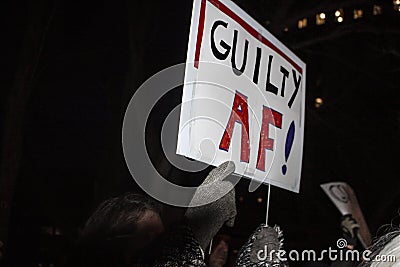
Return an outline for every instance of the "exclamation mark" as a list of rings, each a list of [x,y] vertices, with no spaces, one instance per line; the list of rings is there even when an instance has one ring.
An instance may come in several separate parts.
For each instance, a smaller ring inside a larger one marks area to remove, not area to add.
[[[289,128],[286,139],[285,146],[285,162],[287,162],[289,156],[291,151],[294,139],[295,133],[295,126],[294,121],[292,121],[289,127]],[[283,175],[285,175],[287,171],[287,167],[285,163],[282,167],[282,171]]]

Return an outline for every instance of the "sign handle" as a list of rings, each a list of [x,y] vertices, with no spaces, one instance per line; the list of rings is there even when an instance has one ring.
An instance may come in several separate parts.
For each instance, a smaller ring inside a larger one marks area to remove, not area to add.
[[[271,189],[271,185],[272,184],[268,183],[268,187],[267,202],[266,214],[266,218],[265,223],[267,227],[268,225],[269,214],[270,202],[270,197]]]

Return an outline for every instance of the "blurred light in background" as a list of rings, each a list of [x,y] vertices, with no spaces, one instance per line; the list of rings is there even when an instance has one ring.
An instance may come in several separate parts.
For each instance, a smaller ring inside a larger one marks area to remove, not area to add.
[[[325,13],[320,13],[316,15],[316,24],[319,25],[323,25],[325,22],[326,17]]]
[[[315,99],[315,107],[318,108],[323,105],[323,99],[318,97],[318,98]]]
[[[307,27],[307,18],[302,18],[304,19],[300,19],[298,22],[298,28],[301,29]]]
[[[335,11],[335,20],[340,23],[343,22],[344,12],[343,14],[343,9],[339,9]]]
[[[374,5],[373,8],[373,15],[381,15],[382,13],[382,7],[378,5]]]
[[[363,17],[363,10],[359,9],[355,9],[353,12],[353,17],[354,19],[358,19]]]
[[[400,0],[393,0],[394,9],[397,11],[400,11]]]

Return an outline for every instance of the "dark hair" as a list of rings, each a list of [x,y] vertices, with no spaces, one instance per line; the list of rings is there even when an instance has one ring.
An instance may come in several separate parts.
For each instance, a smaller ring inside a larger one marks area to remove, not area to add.
[[[126,266],[125,257],[128,247],[129,238],[134,237],[137,233],[137,225],[138,221],[147,210],[151,210],[160,214],[160,205],[155,201],[149,197],[142,194],[134,193],[128,193],[106,200],[99,205],[87,221],[81,233],[77,246],[77,252],[74,258],[78,261],[73,265],[90,266]]]
[[[375,266],[380,263],[379,261],[375,262],[374,259],[378,256],[395,256],[397,261],[400,257],[400,227],[390,226],[390,232],[389,232],[375,240],[373,244],[369,249],[372,253],[369,255],[370,261],[364,261],[359,265],[360,267]],[[393,264],[393,262],[387,262],[388,266],[392,266],[388,264]],[[383,265],[386,262],[382,262]]]

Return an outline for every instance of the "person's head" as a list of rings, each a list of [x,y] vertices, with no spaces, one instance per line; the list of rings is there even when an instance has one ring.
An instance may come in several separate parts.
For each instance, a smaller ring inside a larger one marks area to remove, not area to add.
[[[127,193],[127,194],[109,199],[100,204],[87,221],[81,235],[78,246],[80,251],[80,260],[84,262],[85,266],[123,266],[139,259],[147,262],[147,256],[150,252],[147,248],[158,240],[164,231],[164,227],[160,217],[160,205],[149,197],[141,194]]]
[[[395,230],[388,233],[376,240],[369,250],[371,251],[371,254],[368,256],[369,260],[366,260],[361,263],[360,266],[365,267],[369,266],[374,267],[380,267],[393,266],[400,262],[400,228]],[[394,256],[394,261],[392,260]]]

